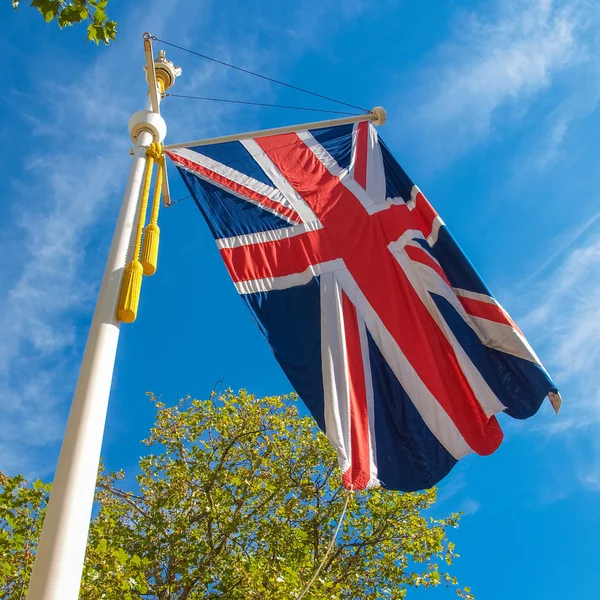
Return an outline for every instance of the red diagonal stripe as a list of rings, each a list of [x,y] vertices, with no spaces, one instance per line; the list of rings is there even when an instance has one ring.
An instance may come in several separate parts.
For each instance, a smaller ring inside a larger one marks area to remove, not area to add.
[[[345,293],[342,291],[342,304],[349,382],[351,456],[351,467],[343,475],[343,482],[346,488],[365,489],[370,479],[370,453],[368,412],[366,394],[365,376],[357,315],[356,310]]]
[[[457,297],[467,313],[473,316],[508,325],[518,330],[516,325],[509,316],[502,308],[495,304],[475,299],[457,295]],[[444,272],[441,267],[424,249],[413,246],[406,246],[405,250],[411,260],[426,265],[436,272],[446,283],[450,287],[452,287]]]
[[[253,244],[220,250],[222,257],[234,282],[277,277],[304,272],[309,266],[332,260],[340,257],[323,230],[316,230],[293,237],[271,242]]]
[[[505,324],[516,329],[518,329],[516,325],[502,308],[495,304],[490,303],[458,295],[458,298],[468,314],[495,322]]]
[[[410,259],[427,266],[436,272],[446,283],[450,287],[452,287],[440,265],[423,249],[415,246],[409,246],[405,246],[405,250]]]
[[[416,205],[412,212],[418,217],[418,229],[421,230],[426,239],[432,232],[434,221],[438,214],[423,194],[419,191],[415,198]]]
[[[237,194],[245,197],[268,208],[279,215],[285,216],[289,220],[298,223],[302,222],[300,215],[294,210],[287,207],[255,191],[229,179],[218,173],[198,164],[191,160],[173,153],[167,153],[173,161],[205,178],[231,190]]]
[[[391,228],[397,227],[395,240],[406,230],[406,211],[383,211],[379,218],[371,219],[360,202],[337,178],[332,175],[295,133],[255,139],[282,173],[313,210],[364,295],[419,376],[455,424],[471,448],[480,454],[489,454],[498,447],[502,439],[502,433],[496,419],[487,417],[461,369],[452,347],[418,296],[404,272],[387,247],[385,237],[389,237]],[[412,211],[412,228],[425,232],[427,223],[430,229],[435,213],[423,196],[418,194],[416,209]]]

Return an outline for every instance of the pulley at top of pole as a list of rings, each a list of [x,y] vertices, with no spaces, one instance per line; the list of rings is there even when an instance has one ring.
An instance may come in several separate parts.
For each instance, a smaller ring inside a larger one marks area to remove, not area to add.
[[[151,112],[160,115],[160,100],[168,89],[174,84],[176,78],[182,73],[182,69],[171,61],[167,60],[165,50],[160,50],[156,59],[154,57],[152,42],[153,36],[148,32],[143,33],[144,45],[144,49],[146,61],[144,68],[146,75],[146,80],[149,86],[149,95]],[[163,203],[165,207],[169,207],[171,203],[167,172],[165,168],[163,175],[162,186]],[[133,125],[136,128],[141,127],[146,122],[150,122],[152,118],[148,115],[143,116],[137,113],[132,117],[132,121],[136,116],[141,117],[140,122]],[[132,123],[130,119],[130,130]],[[166,130],[162,137],[166,134]]]

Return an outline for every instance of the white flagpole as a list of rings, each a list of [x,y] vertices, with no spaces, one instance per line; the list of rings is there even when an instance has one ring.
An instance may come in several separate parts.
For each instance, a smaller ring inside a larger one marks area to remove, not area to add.
[[[27,600],[74,600],[78,598],[94,496],[103,435],[119,335],[120,324],[115,314],[125,265],[131,251],[132,230],[136,220],[137,208],[146,161],[146,147],[154,141],[162,142],[166,133],[166,125],[159,113],[160,96],[157,81],[157,70],[161,87],[169,88],[181,71],[166,60],[163,53],[153,62],[150,34],[144,34],[147,78],[150,86],[148,108],[133,115],[129,122],[129,129],[135,148],[130,172],[115,230],[88,337],[68,420],[27,595]]]

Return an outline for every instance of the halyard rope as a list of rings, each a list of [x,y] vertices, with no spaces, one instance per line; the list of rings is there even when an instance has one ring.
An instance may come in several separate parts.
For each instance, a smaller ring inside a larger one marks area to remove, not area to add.
[[[347,490],[346,499],[345,503],[336,528],[325,554],[321,562],[309,582],[296,600],[302,600],[316,579],[323,567],[334,545],[342,525],[347,508],[352,495],[352,489]]]
[[[157,41],[161,43],[197,56],[216,63],[236,70],[292,89],[342,105],[362,111],[369,114],[371,111],[362,107],[351,104],[314,92],[305,89],[258,73],[243,68],[212,57],[166,41],[151,35],[152,40]]]
[[[175,94],[168,93],[164,96],[174,98],[187,99],[225,103],[254,106],[295,110],[309,111],[314,112],[321,112],[334,114],[354,116],[359,116],[361,113],[340,111],[308,107],[303,107],[256,102],[217,98]]]

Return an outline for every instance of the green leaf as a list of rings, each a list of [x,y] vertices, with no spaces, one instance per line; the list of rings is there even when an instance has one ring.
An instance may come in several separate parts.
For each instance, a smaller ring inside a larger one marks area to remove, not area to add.
[[[98,40],[97,30],[93,23],[88,26],[87,31],[87,39],[93,42],[97,45],[99,44],[99,38]]]
[[[78,24],[84,21],[91,21],[87,28],[87,39],[97,44],[101,41],[106,45],[116,38],[117,22],[109,20],[106,8],[108,4],[108,0],[61,0],[31,0],[31,6],[39,11],[46,22],[55,21],[62,28]],[[17,8],[19,4],[18,0],[13,0],[13,7]]]
[[[146,439],[147,453],[132,474],[100,472],[80,594],[82,600],[138,600],[143,596],[179,598],[223,597],[274,600],[296,598],[325,555],[346,499],[334,449],[309,417],[299,417],[296,396],[257,398],[248,392],[235,393],[229,390],[202,400],[187,397],[172,405],[155,401],[156,420]],[[430,509],[436,498],[433,491],[406,494],[378,489],[354,492],[326,568],[312,586],[309,596],[315,600],[333,600],[348,598],[404,598],[411,586],[429,590],[443,582],[465,600],[473,600],[469,588],[459,588],[456,577],[447,571],[456,553],[448,537],[449,525],[458,525],[458,515],[430,520]],[[0,532],[0,598],[16,599],[10,585],[27,582],[46,505],[47,485],[37,483],[30,485],[21,477],[8,478],[0,473],[0,516],[7,528]],[[104,41],[110,34],[89,23],[92,41]]]
[[[97,8],[93,16],[94,23],[98,25],[102,25],[107,18],[107,15],[105,11],[99,8]]]
[[[142,562],[139,556],[137,555],[133,555],[130,560],[131,564],[138,567],[141,566]]]
[[[115,558],[119,564],[123,565],[127,563],[128,559],[128,554],[121,548],[120,548],[113,550],[112,554]]]

